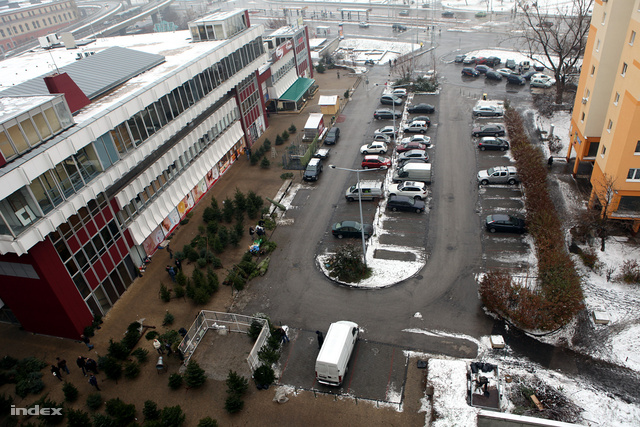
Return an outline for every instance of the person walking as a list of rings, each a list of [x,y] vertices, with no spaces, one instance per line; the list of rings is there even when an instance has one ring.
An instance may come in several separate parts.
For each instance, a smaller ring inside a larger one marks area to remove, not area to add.
[[[81,335],[81,341],[87,346],[89,350],[92,350],[94,347],[94,345],[90,344],[90,340],[89,337],[85,336],[86,335]]]
[[[92,374],[91,374],[88,381],[90,385],[95,387],[98,390],[96,391],[101,391],[100,387],[99,389],[97,378]]]
[[[59,368],[57,366],[53,365],[51,365],[51,371],[54,377],[55,377],[61,381],[62,381],[61,373]]]
[[[86,367],[86,358],[82,356],[78,356],[77,360],[76,358],[76,363],[78,367],[82,370],[83,375],[86,377],[87,375],[85,367]]]
[[[162,345],[158,339],[154,339],[153,344],[153,346],[159,354],[163,354],[164,352],[162,348]]]
[[[175,279],[176,274],[174,268],[170,266],[167,266],[167,270],[170,277],[173,282],[176,282],[176,277]]]
[[[288,335],[289,326],[285,325],[280,328],[279,327],[279,331],[281,336],[282,345],[283,344],[290,342]]]
[[[57,363],[58,368],[62,371],[64,371],[68,374],[70,374],[69,367],[68,369],[67,363],[65,359],[61,359],[58,357],[56,357]]]
[[[177,257],[175,260],[176,269],[180,271],[182,270],[181,262]]]
[[[318,348],[320,349],[322,346],[324,340],[323,333],[319,331],[314,332],[317,334]]]
[[[98,374],[97,364],[96,361],[90,358],[86,360],[86,364],[85,364],[87,371],[90,371],[96,374]]]

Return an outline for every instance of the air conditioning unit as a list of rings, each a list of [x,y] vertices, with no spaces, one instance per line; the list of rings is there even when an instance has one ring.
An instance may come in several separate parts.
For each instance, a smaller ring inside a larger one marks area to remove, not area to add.
[[[586,104],[588,102],[588,98],[584,97],[586,98],[582,98],[582,104]]]

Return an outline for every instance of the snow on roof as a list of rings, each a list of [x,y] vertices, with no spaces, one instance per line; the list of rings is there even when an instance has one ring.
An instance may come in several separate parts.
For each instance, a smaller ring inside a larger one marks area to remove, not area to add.
[[[58,95],[44,95],[40,96],[5,96],[7,97],[0,96],[0,123],[4,123],[22,113],[26,110],[30,110],[48,101],[55,99]]]
[[[319,97],[318,105],[323,106],[331,106],[336,105],[338,99],[338,95],[326,96],[328,95],[323,95]]]

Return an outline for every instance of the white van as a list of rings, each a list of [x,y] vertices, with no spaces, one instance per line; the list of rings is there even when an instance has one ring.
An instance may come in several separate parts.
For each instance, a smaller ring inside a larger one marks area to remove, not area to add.
[[[407,163],[394,171],[392,179],[394,183],[405,181],[418,181],[427,183],[431,183],[431,163]]]
[[[356,323],[349,321],[339,321],[331,324],[325,338],[317,358],[315,368],[316,380],[320,383],[332,386],[340,386],[344,380],[347,369],[347,365],[356,342],[358,338],[359,327]]]
[[[360,196],[361,200],[371,200],[382,197],[383,193],[383,184],[381,181],[365,180],[361,180],[358,187],[358,184],[353,185],[346,190],[345,195],[348,202],[358,200],[359,196],[359,189],[360,187],[362,192]]]

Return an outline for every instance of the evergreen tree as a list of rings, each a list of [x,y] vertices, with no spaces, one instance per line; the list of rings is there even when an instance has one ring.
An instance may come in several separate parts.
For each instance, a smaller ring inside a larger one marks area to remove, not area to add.
[[[195,360],[191,359],[188,364],[185,374],[185,382],[188,388],[197,388],[201,386],[205,383],[206,379],[205,371],[201,368]]]

